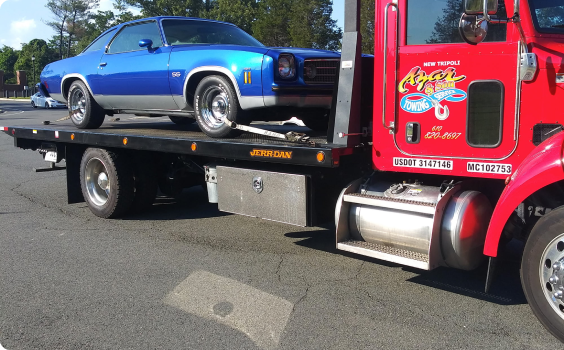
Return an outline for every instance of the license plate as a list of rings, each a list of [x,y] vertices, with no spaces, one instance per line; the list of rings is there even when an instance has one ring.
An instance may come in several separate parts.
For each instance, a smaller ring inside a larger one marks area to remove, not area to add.
[[[46,153],[45,156],[44,160],[48,162],[57,162],[57,152],[55,151],[50,151]]]
[[[393,158],[393,166],[396,167],[419,168],[428,169],[453,170],[453,162],[449,160],[437,160],[429,159],[407,158]]]
[[[467,172],[485,173],[500,174],[510,175],[512,172],[512,164],[503,164],[487,163],[471,162],[467,162]]]

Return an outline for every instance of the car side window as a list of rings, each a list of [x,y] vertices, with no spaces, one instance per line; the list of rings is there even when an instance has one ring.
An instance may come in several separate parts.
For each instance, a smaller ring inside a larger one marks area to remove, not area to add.
[[[109,54],[142,50],[146,50],[147,49],[139,47],[139,41],[143,39],[149,39],[153,41],[153,49],[162,46],[162,42],[159,29],[155,21],[127,26],[123,29],[111,43],[108,52]]]
[[[108,32],[101,36],[88,46],[83,52],[84,53],[96,51],[101,49],[104,48],[106,43],[108,42],[109,38],[115,34],[115,30],[112,30]]]

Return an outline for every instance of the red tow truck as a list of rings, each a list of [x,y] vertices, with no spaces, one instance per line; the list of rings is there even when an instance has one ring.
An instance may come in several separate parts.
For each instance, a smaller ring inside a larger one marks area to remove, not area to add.
[[[284,136],[287,127],[231,125],[247,131],[235,139],[211,139],[195,128],[165,123],[110,123],[95,131],[79,130],[65,123],[30,127],[3,127],[4,132],[14,137],[16,147],[38,150],[54,165],[65,158],[69,204],[85,201],[96,216],[113,218],[151,205],[157,190],[173,195],[184,187],[205,184],[210,202],[217,203],[219,210],[304,226],[313,225],[335,214],[337,249],[428,271],[443,266],[470,271],[489,259],[486,291],[491,284],[500,246],[513,239],[525,241],[521,267],[522,287],[534,314],[555,337],[564,342],[564,142],[562,104],[564,97],[564,4],[557,0],[375,0],[375,59],[362,56],[358,0],[346,0],[343,48],[328,134],[311,134],[309,138]]]

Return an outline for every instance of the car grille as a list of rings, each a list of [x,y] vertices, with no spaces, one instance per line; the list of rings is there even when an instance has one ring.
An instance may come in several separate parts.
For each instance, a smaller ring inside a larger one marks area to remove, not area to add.
[[[304,61],[304,82],[307,84],[334,84],[340,60],[338,59],[312,59]]]

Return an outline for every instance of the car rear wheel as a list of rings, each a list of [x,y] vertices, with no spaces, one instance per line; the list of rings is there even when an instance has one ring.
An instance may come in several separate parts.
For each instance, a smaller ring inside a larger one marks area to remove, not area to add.
[[[83,155],[80,167],[80,179],[82,192],[90,210],[97,216],[104,218],[115,218],[120,216],[127,212],[131,207],[135,195],[134,186],[134,177],[131,165],[128,159],[122,154],[98,148],[88,148]]]
[[[186,117],[169,116],[169,119],[174,123],[178,125],[188,125],[192,124],[196,121],[194,118]]]
[[[201,81],[197,87],[195,93],[194,101],[196,120],[202,131],[209,136],[215,138],[235,137],[241,131],[233,129],[225,123],[226,119],[238,123],[243,123],[244,119],[244,113],[239,104],[235,91],[227,79],[221,76],[208,76]]]
[[[105,117],[105,112],[96,102],[89,92],[89,91],[84,83],[80,81],[74,81],[71,85],[68,94],[68,104],[69,114],[73,123],[80,129],[95,129],[102,125]]]

